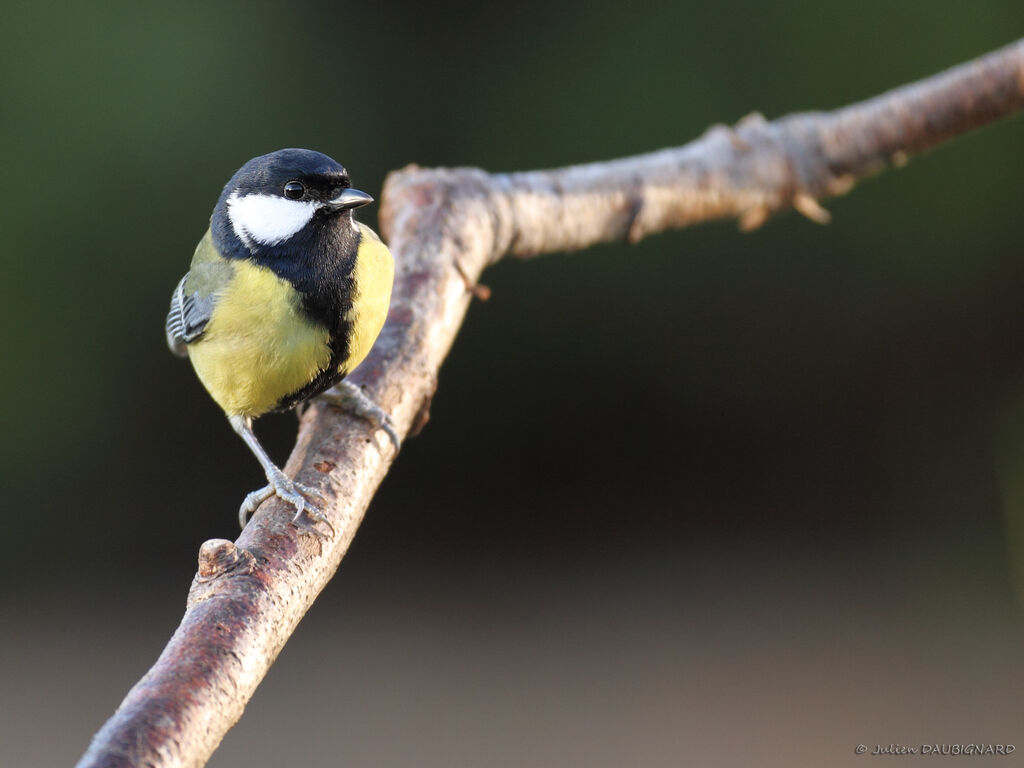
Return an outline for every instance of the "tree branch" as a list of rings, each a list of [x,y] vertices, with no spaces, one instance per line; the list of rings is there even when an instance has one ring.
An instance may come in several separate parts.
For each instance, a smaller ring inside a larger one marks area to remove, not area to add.
[[[633,242],[654,233],[712,219],[736,217],[745,230],[759,226],[770,216],[791,207],[819,222],[829,219],[819,200],[848,191],[858,179],[1024,106],[1024,40],[920,82],[835,111],[795,114],[770,123],[755,115],[730,128],[719,125],[686,146],[614,161],[525,173],[489,174],[477,169],[426,170],[410,166],[387,177],[380,223],[397,261],[397,278],[388,323],[370,356],[352,378],[389,413],[401,435],[425,422],[439,369],[465,316],[472,286],[484,268],[508,254],[524,257],[625,239]],[[291,526],[292,509],[274,498],[262,506],[236,542],[213,540],[203,544],[184,619],[154,666],[128,694],[121,706],[95,737],[78,766],[202,766],[232,726],[303,615],[336,570],[395,454],[389,443],[362,422],[317,403],[305,414],[286,472],[324,493],[326,512],[338,533],[324,542]]]

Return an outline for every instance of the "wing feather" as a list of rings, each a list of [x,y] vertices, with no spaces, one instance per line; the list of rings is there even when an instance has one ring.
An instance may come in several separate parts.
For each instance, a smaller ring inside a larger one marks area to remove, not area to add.
[[[207,230],[197,247],[189,270],[178,284],[172,295],[165,327],[167,343],[172,352],[183,357],[188,355],[187,346],[201,338],[209,323],[219,296],[230,282],[234,271],[233,266],[221,256],[213,244],[211,232]]]
[[[202,296],[187,291],[186,285],[191,273],[186,273],[173,292],[165,325],[166,335],[168,346],[172,352],[183,357],[187,357],[187,346],[201,337],[211,317],[215,301],[212,295]]]

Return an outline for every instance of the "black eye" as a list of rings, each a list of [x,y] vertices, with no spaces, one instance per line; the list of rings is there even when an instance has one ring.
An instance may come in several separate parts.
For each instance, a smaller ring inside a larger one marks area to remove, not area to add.
[[[305,193],[305,187],[301,182],[295,181],[290,181],[284,185],[283,192],[285,197],[291,200],[297,200],[302,198]]]

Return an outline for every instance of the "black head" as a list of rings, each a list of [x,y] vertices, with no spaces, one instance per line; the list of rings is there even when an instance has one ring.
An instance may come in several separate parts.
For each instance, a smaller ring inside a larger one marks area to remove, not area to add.
[[[325,154],[305,149],[284,149],[249,160],[234,174],[222,191],[211,220],[215,243],[224,255],[239,257],[277,249],[302,233],[301,240],[308,241],[313,234],[310,229],[332,230],[338,226],[351,226],[351,210],[372,201],[372,197],[351,187],[348,174],[344,167]]]

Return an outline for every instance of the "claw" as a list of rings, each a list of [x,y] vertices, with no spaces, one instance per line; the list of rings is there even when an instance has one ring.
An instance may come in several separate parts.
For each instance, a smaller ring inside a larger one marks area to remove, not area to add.
[[[401,446],[401,440],[391,421],[390,417],[385,413],[380,423],[376,423],[374,425],[386,433],[394,446],[397,454]]]
[[[324,539],[324,534],[315,526],[321,522],[330,529],[332,537],[335,533],[335,528],[327,518],[306,496],[313,497],[325,501],[323,494],[319,491],[289,479],[281,472],[267,478],[272,481],[266,486],[247,495],[239,510],[239,522],[243,528],[251,514],[267,499],[275,495],[295,507],[296,511],[293,521],[295,525],[309,530],[319,537]],[[314,523],[310,526],[304,516],[310,519]]]
[[[394,446],[397,454],[401,447],[401,440],[388,414],[368,397],[358,386],[343,380],[320,396],[333,405],[367,421],[376,428],[385,432]]]
[[[299,492],[295,495],[297,499],[289,498],[284,499],[296,506],[296,514],[293,519],[293,523],[297,526],[306,528],[314,533],[319,537],[324,538],[322,532],[314,526],[321,522],[330,529],[332,537],[335,533],[335,528],[327,517],[321,512],[317,506],[309,502],[306,497],[313,497],[322,502],[327,501],[320,491],[293,481],[293,487]],[[306,521],[303,517],[303,513],[314,522],[312,526],[306,525]]]
[[[271,484],[248,494],[244,500],[239,510],[239,521],[241,529],[245,527],[251,514],[267,499],[271,496],[275,494],[275,489]]]

